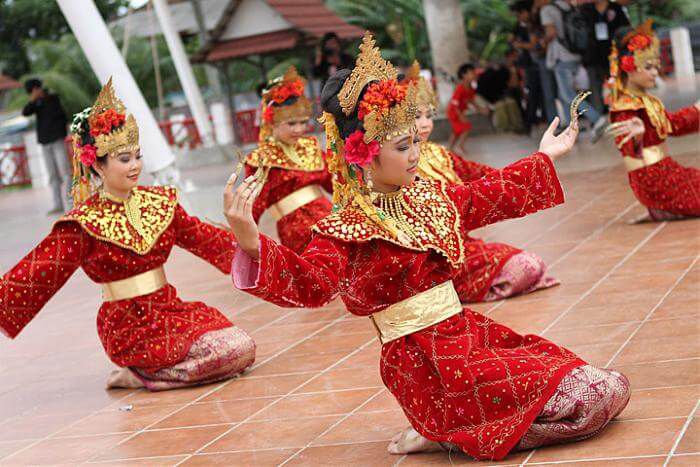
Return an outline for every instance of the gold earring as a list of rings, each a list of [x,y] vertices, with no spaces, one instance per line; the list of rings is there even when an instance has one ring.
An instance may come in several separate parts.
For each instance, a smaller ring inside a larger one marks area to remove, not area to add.
[[[366,173],[366,187],[368,191],[369,196],[372,203],[376,200],[378,196],[376,192],[374,192],[373,188],[372,174],[372,170],[368,169]]]

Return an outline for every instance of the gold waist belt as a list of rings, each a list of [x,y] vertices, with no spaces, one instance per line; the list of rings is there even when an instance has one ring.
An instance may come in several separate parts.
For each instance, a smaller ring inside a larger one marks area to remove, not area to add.
[[[283,217],[289,214],[299,208],[323,196],[322,188],[318,185],[310,185],[293,192],[282,199],[278,202],[272,205],[269,209],[274,219],[278,221]]]
[[[101,284],[103,291],[103,301],[113,301],[129,299],[148,294],[153,293],[167,284],[167,280],[162,266],[157,268],[125,279]]]
[[[653,165],[657,163],[666,157],[666,151],[664,145],[656,145],[654,146],[644,147],[642,150],[642,158],[636,158],[628,156],[624,156],[624,161],[627,171],[629,172]]]
[[[446,319],[462,311],[462,306],[453,284],[451,280],[394,304],[385,309],[370,316],[379,335],[380,342],[384,344],[409,334],[414,333]]]

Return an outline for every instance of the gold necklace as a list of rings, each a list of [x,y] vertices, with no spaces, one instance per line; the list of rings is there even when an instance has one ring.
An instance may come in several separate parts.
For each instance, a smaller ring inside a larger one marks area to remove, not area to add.
[[[416,243],[419,237],[412,223],[409,221],[410,217],[406,215],[406,211],[410,212],[410,208],[406,205],[403,190],[390,193],[374,193],[380,209],[384,215],[394,221],[399,230],[405,234]]]
[[[124,211],[128,222],[149,245],[153,240],[153,235],[148,230],[144,229],[141,213],[141,201],[140,196],[134,194],[134,191],[130,192],[128,198],[124,199],[113,195],[103,190],[101,192],[101,196],[113,202],[121,204],[124,206]]]

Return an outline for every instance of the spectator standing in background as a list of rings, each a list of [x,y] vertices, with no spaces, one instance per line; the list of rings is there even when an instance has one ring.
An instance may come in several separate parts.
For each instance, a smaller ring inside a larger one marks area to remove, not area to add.
[[[333,32],[328,32],[322,38],[318,47],[317,46],[313,70],[313,75],[321,80],[321,90],[330,76],[340,69],[351,69],[354,65],[354,61],[353,57],[343,51],[339,36]]]
[[[588,25],[590,36],[590,44],[586,52],[582,57],[589,77],[592,105],[601,114],[607,113],[604,106],[602,92],[603,84],[607,80],[609,73],[609,63],[608,58],[611,48],[611,41],[618,29],[630,24],[621,6],[608,0],[596,0],[580,7]]]
[[[546,118],[545,114],[543,92],[538,65],[534,56],[538,47],[538,38],[533,32],[533,27],[531,23],[531,11],[533,7],[533,2],[528,0],[519,0],[512,5],[511,10],[517,15],[517,23],[513,32],[512,46],[519,52],[514,64],[523,72],[527,92],[525,100],[524,121],[527,132],[542,119]],[[538,111],[542,117],[538,117]]]
[[[556,89],[556,82],[552,71],[546,65],[546,44],[544,40],[544,28],[541,23],[540,16],[540,11],[543,6],[549,3],[550,0],[534,0],[530,16],[530,33],[535,39],[535,46],[530,55],[536,64],[540,81],[544,111],[544,115],[546,122],[551,122],[557,115],[555,101],[557,92]]]
[[[557,85],[558,96],[564,110],[561,116],[561,127],[565,129],[569,122],[568,108],[576,95],[575,78],[581,66],[581,55],[572,50],[574,45],[571,40],[575,32],[569,27],[573,25],[573,15],[579,15],[570,0],[554,0],[542,8],[540,14],[542,24],[545,29],[544,41],[547,45],[546,60],[547,67],[553,70]],[[591,141],[596,142],[602,135],[608,120],[593,107],[583,102],[580,108],[585,111],[584,115],[593,125],[591,136]],[[580,38],[580,33],[575,35]],[[576,25],[580,27],[580,22]]]
[[[49,182],[52,190],[54,207],[47,214],[55,214],[62,213],[70,209],[69,193],[72,170],[65,148],[64,140],[67,134],[67,118],[58,96],[45,89],[39,79],[30,79],[25,82],[25,89],[29,97],[29,103],[21,110],[24,116],[36,115],[36,125],[37,137],[49,176]]]

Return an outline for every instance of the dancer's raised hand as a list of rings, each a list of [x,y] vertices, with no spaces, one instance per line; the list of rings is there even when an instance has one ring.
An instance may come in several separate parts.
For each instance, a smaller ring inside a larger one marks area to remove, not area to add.
[[[245,179],[238,188],[233,188],[238,175],[234,172],[229,179],[224,190],[224,213],[230,227],[237,240],[239,246],[254,259],[258,259],[259,255],[259,233],[257,225],[252,214],[252,210],[254,202],[262,189],[263,185],[254,175]]]
[[[559,117],[555,117],[541,139],[539,147],[539,151],[544,153],[554,160],[565,155],[570,152],[574,145],[579,131],[577,120],[572,120],[568,128],[555,137],[554,133],[559,124]]]
[[[633,138],[637,139],[644,135],[645,129],[643,121],[638,117],[632,117],[634,118],[611,124],[606,128],[606,132],[611,136],[616,138],[622,136],[623,138],[617,145],[618,149],[625,145],[629,140]]]

